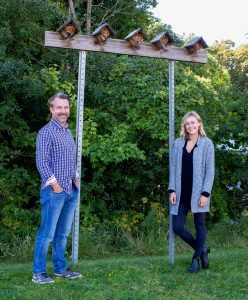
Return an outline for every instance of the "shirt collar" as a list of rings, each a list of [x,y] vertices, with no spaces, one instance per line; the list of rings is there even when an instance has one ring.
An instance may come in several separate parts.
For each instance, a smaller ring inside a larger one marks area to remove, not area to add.
[[[52,124],[56,127],[60,129],[67,129],[68,128],[68,124],[66,122],[64,126],[61,126],[63,125],[56,120],[57,119],[52,118],[51,121]]]
[[[183,149],[186,145],[187,143],[187,140],[184,138],[182,138],[181,137],[180,142],[179,146],[180,144]],[[202,138],[203,137],[199,136],[196,143],[194,147],[197,147],[201,144]]]
[[[193,149],[197,147],[198,147],[199,138],[198,137],[197,141],[194,146]],[[188,141],[186,138],[185,141],[183,148],[187,148],[186,147]]]

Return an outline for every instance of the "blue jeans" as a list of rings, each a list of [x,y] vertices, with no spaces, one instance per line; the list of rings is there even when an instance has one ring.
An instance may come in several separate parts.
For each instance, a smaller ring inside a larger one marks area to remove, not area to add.
[[[63,191],[60,193],[54,193],[51,187],[47,187],[41,190],[41,198],[40,198],[42,210],[41,211],[42,218],[40,227],[37,234],[34,252],[34,256],[33,273],[42,273],[46,272],[46,261],[49,245],[53,240],[52,249],[52,260],[54,267],[54,272],[59,273],[65,271],[67,267],[67,262],[65,258],[66,242],[71,230],[75,208],[77,203],[78,193],[77,189],[74,186],[70,195]]]
[[[196,237],[194,238],[191,233],[184,228],[187,214],[189,212],[190,208],[189,206],[183,203],[180,203],[178,213],[178,215],[173,215],[173,229],[175,233],[179,236],[195,250],[194,257],[200,257],[201,254],[205,243],[207,233],[205,223],[206,213],[194,213],[194,222],[196,230]]]

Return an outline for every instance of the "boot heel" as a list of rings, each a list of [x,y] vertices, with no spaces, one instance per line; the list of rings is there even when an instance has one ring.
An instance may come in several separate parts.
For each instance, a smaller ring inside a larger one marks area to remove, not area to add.
[[[200,269],[200,265],[199,258],[197,258],[194,257],[193,256],[191,265],[188,270],[190,273],[197,273]]]
[[[209,264],[208,253],[210,253],[210,248],[208,247],[204,247],[204,248],[200,257],[203,270],[204,269],[205,269],[209,268]]]

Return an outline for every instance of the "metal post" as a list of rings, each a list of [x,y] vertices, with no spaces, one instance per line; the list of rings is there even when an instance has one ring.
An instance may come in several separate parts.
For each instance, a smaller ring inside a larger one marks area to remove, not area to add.
[[[86,51],[79,51],[79,61],[78,84],[78,93],[77,112],[76,135],[77,159],[77,171],[79,175],[79,185],[78,202],[75,211],[73,225],[72,248],[72,265],[75,266],[78,262],[78,254],[79,238],[80,204],[80,194],[81,172],[82,150],[83,128],[84,103],[84,101],[85,76],[86,56]]]
[[[170,163],[171,165],[172,146],[174,139],[174,61],[170,60],[169,61],[169,157]],[[173,221],[172,216],[170,213],[169,218],[169,260],[171,264],[174,264],[174,242]]]

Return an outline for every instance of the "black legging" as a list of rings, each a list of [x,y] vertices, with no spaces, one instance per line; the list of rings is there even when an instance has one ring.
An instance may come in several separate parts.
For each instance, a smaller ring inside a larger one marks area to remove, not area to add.
[[[180,203],[178,213],[178,215],[173,215],[173,229],[175,233],[179,236],[195,250],[194,258],[195,257],[200,257],[201,254],[205,243],[206,237],[206,232],[207,234],[205,223],[206,213],[194,213],[194,222],[196,230],[196,238],[193,237],[191,233],[184,228],[185,223],[187,214],[189,212],[190,208],[189,206],[183,203]]]

